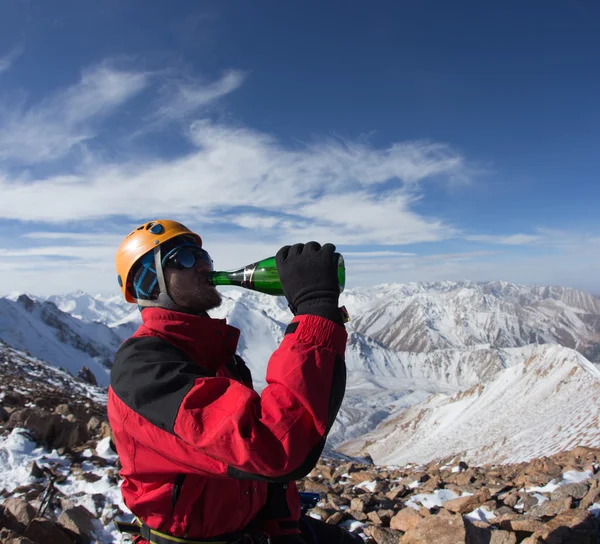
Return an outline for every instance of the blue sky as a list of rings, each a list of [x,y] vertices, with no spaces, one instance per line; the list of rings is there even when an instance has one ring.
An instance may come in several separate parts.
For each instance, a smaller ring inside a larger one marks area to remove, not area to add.
[[[347,258],[349,286],[394,282],[453,280],[502,280],[525,283],[560,284],[600,292],[600,224],[597,211],[600,194],[600,4],[594,1],[418,2],[265,1],[257,2],[23,0],[0,3],[0,228],[0,294],[21,290],[44,295],[82,289],[95,293],[117,293],[113,255],[122,238],[142,221],[161,217],[179,219],[200,233],[218,268],[233,268],[275,253],[281,245],[314,239],[334,242]]]

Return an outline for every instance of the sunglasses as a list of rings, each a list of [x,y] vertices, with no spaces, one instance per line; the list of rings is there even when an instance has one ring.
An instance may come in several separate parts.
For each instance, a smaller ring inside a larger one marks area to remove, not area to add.
[[[163,268],[166,267],[173,267],[180,270],[193,268],[196,264],[199,259],[210,266],[210,271],[214,270],[213,262],[210,256],[205,250],[198,246],[193,244],[184,244],[173,249],[166,254],[162,261]]]

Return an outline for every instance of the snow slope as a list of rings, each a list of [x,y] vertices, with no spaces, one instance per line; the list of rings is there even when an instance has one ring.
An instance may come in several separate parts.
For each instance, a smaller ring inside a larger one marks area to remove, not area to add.
[[[49,302],[40,303],[31,299],[25,295],[21,295],[15,300],[0,297],[0,339],[15,349],[27,352],[58,367],[63,367],[74,375],[83,365],[91,369],[100,385],[107,385],[109,381],[109,370],[115,352],[122,341],[120,336],[112,329],[101,323],[87,323],[59,310],[55,305]]]
[[[546,456],[580,445],[600,447],[600,371],[576,351],[560,346],[529,346],[510,350],[514,359],[522,361],[499,372],[492,380],[451,396],[439,394],[402,412],[399,416],[390,418],[380,425],[375,431],[343,445],[339,451],[351,455],[368,453],[377,464],[425,463],[431,460],[456,456],[477,464],[518,462],[541,456]]]

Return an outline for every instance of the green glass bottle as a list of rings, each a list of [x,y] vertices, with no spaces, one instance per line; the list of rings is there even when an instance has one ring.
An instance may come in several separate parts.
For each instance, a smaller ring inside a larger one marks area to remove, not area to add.
[[[214,286],[225,285],[237,286],[248,289],[271,295],[282,296],[283,292],[276,266],[275,257],[270,257],[248,265],[240,269],[232,271],[215,271],[210,274],[209,279]],[[338,275],[340,287],[340,292],[344,291],[345,283],[345,267],[344,260],[341,254],[335,252],[335,258],[337,259]]]

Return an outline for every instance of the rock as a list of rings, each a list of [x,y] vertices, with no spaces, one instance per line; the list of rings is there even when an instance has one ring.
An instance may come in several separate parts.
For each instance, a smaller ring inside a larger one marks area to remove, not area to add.
[[[347,463],[339,466],[336,470],[334,474],[334,478],[339,478],[344,474],[350,474],[359,470],[356,464],[351,462]]]
[[[422,517],[427,517],[431,515],[432,515],[431,510],[423,506],[420,506],[418,512],[421,516]]]
[[[9,420],[10,416],[9,412],[2,406],[0,406],[0,422],[5,422]]]
[[[71,413],[71,409],[69,405],[67,404],[61,404],[57,406],[56,405],[55,412],[57,414],[62,415],[66,417],[67,416]]]
[[[113,439],[112,430],[108,421],[104,420],[105,421],[102,421],[99,438],[102,439],[108,437],[110,437],[111,441],[111,447],[115,452],[114,444],[112,443]]]
[[[488,488],[484,487],[474,494],[474,495],[462,497],[448,501],[444,504],[444,508],[450,512],[464,514],[470,512],[483,505],[486,501],[490,500],[491,494]]]
[[[384,526],[389,527],[389,526],[391,519],[395,514],[394,510],[390,509],[378,509],[377,513],[382,522]]]
[[[515,519],[511,520],[504,520],[500,522],[500,527],[503,529],[515,532],[520,532],[532,534],[539,530],[543,528],[544,524],[540,521],[535,520],[531,519]]]
[[[58,426],[57,433],[52,442],[52,447],[57,449],[64,448],[67,450],[71,449],[80,442],[85,440],[85,436],[82,432],[82,427],[79,421],[75,420],[75,421],[62,420]]]
[[[35,478],[40,478],[44,477],[44,473],[42,469],[39,467],[35,461],[32,461],[27,467],[27,469],[32,477]]]
[[[36,517],[36,509],[26,501],[20,498],[12,497],[5,500],[3,506],[5,512],[9,514],[21,525],[26,526]]]
[[[520,499],[519,504],[522,505],[522,511],[527,512],[531,509],[535,507],[539,504],[539,500],[534,496],[527,493],[520,493]]]
[[[580,503],[579,507],[583,509],[587,509],[593,504],[600,501],[600,487],[591,487],[587,494],[583,498]]]
[[[544,502],[533,508],[528,511],[528,515],[535,519],[540,519],[544,517],[553,517],[564,510],[568,510],[571,508],[573,500],[571,497],[566,497],[568,498],[559,501],[553,500],[544,501]]]
[[[34,541],[34,542],[58,544],[72,544],[72,538],[53,522],[47,519],[41,518],[35,518],[27,528],[24,535]]]
[[[575,543],[582,544],[595,544],[598,527],[598,520],[587,511],[573,509],[561,513],[551,520],[544,524],[534,534],[534,536],[549,544]]]
[[[455,473],[448,477],[447,481],[450,483],[453,483],[459,486],[464,486],[474,481],[475,479],[475,473],[473,469],[468,469],[463,472]]]
[[[486,523],[472,521],[468,518],[464,518],[466,533],[466,541],[470,544],[516,544],[517,540],[515,533],[507,531],[493,529]]]
[[[33,402],[37,407],[45,409],[49,409],[53,408],[53,404],[52,400],[46,397],[36,397]]]
[[[366,512],[367,507],[372,503],[372,495],[368,494],[363,495],[356,498],[352,499],[350,507],[351,510],[359,512]]]
[[[423,518],[417,511],[410,507],[406,507],[401,510],[393,517],[391,519],[389,524],[390,528],[401,531],[407,532],[416,528]]]
[[[328,486],[314,481],[309,479],[304,479],[304,491],[314,493],[321,493],[326,494],[329,490]]]
[[[2,528],[0,531],[0,541],[4,544],[37,544],[29,539],[7,528]]]
[[[87,509],[82,506],[76,506],[63,511],[58,518],[58,524],[75,535],[78,544],[89,544],[91,541],[94,528],[93,522],[94,517]]]
[[[503,503],[507,506],[511,508],[514,508],[517,503],[518,502],[520,497],[519,498],[518,492],[513,490],[513,491],[509,492],[503,499],[501,499]]]
[[[6,391],[2,400],[3,405],[8,406],[24,406],[26,402],[24,395],[15,391]]]
[[[350,500],[347,499],[343,497],[341,497],[332,493],[328,493],[327,496],[327,502],[332,505],[339,509],[340,506],[350,505]]]
[[[398,544],[401,533],[388,528],[379,527],[375,526],[368,526],[364,530],[365,535],[370,536],[374,540],[376,544]]]
[[[102,477],[94,473],[89,472],[85,472],[81,474],[81,479],[82,479],[89,483],[94,483],[100,480],[101,478]]]
[[[366,521],[368,518],[366,514],[362,512],[350,509],[346,511],[346,513],[358,521]]]
[[[383,526],[383,522],[376,511],[372,511],[367,514],[368,519],[375,525],[378,526]]]
[[[420,492],[430,493],[435,490],[441,487],[443,482],[439,475],[432,475],[424,484],[424,485],[419,487]]]
[[[422,520],[415,529],[409,531],[402,536],[399,542],[401,544],[428,544],[432,543],[441,544],[455,544],[465,542],[466,534],[464,523],[461,515],[451,515],[448,517],[442,517],[433,515]]]
[[[354,484],[358,484],[367,481],[379,481],[379,474],[375,471],[368,471],[360,470],[350,473],[349,474],[349,478]]]
[[[61,419],[58,415],[40,411],[32,411],[23,423],[23,426],[30,431],[38,442],[43,442],[47,444],[51,443],[57,432],[57,428],[60,424]]]
[[[338,511],[339,512],[336,512],[327,519],[326,522],[328,524],[336,525],[340,523],[344,518],[344,514],[343,513]]]
[[[96,386],[98,385],[97,380],[95,376],[91,370],[87,366],[82,366],[77,373],[77,377],[86,383]]]
[[[332,515],[336,512],[335,510],[331,509],[327,509],[317,506],[313,508],[312,508],[310,512],[315,515],[320,517],[318,518],[325,522]]]
[[[589,489],[589,485],[583,482],[579,483],[574,483],[565,485],[560,487],[551,493],[551,500],[561,500],[567,497],[571,497],[575,499],[582,499],[588,493]]]
[[[102,524],[106,526],[106,525],[110,524],[113,520],[119,516],[123,515],[122,511],[117,505],[111,504],[104,507],[100,520]]]
[[[404,485],[400,485],[395,487],[386,493],[385,495],[388,499],[393,501],[397,500],[397,499],[405,496],[411,490]]]
[[[7,423],[9,428],[19,427],[23,427],[24,421],[28,418],[32,411],[32,409],[28,408],[19,409],[15,410],[11,413]]]

